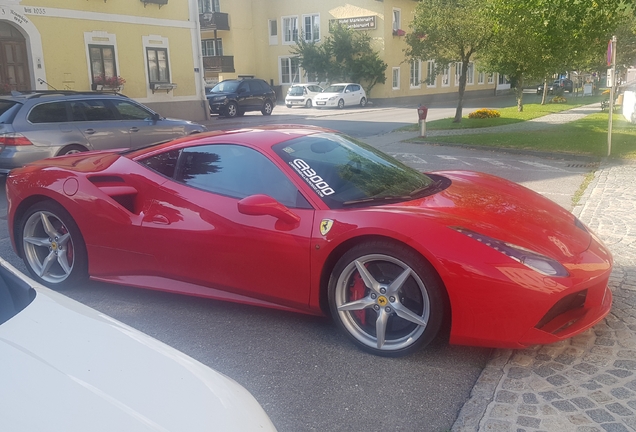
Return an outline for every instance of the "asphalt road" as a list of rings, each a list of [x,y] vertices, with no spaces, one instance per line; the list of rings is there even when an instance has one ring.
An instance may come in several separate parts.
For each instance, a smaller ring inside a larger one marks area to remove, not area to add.
[[[488,358],[489,349],[451,346],[441,341],[407,358],[389,359],[369,355],[355,348],[328,319],[172,294],[90,282],[85,288],[66,290],[65,294],[165,342],[238,381],[256,396],[280,432],[361,430],[424,431],[444,431],[450,428]],[[320,124],[353,133],[415,167],[424,170],[469,168],[493,173],[522,183],[549,196],[568,208],[572,195],[591,168],[582,162],[470,150],[455,147],[427,146],[394,142],[383,134],[400,125],[414,122],[414,108],[403,108],[317,112],[316,117],[300,112],[283,113],[286,107],[277,107],[272,117],[248,115],[236,121],[211,120],[232,127],[244,127],[257,122]],[[6,224],[0,224],[0,255],[25,272],[25,267],[10,249]],[[452,107],[431,110],[431,116],[446,116],[455,113]],[[0,208],[6,207],[6,196],[0,195]]]

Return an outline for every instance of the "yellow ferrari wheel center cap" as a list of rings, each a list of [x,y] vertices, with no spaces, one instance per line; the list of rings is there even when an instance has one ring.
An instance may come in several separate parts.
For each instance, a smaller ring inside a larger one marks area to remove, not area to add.
[[[57,244],[56,242],[52,242],[51,245],[51,246],[53,250],[57,250]]]
[[[379,296],[377,300],[377,302],[380,306],[384,306],[387,305],[388,301],[388,299],[384,296]]]

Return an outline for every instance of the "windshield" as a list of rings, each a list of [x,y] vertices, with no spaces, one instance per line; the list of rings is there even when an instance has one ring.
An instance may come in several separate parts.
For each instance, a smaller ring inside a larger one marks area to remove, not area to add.
[[[288,92],[288,95],[293,96],[302,96],[304,93],[304,87],[300,86],[294,86],[290,88]]]
[[[324,91],[324,93],[340,93],[344,92],[345,86],[341,85],[334,85],[327,87]]]
[[[295,171],[297,175],[313,189],[330,208],[337,209],[358,205],[369,205],[410,200],[426,194],[426,190],[434,186],[434,181],[429,177],[404,165],[398,161],[374,148],[347,136],[333,133],[322,133],[294,139],[273,146],[273,151]]]
[[[240,83],[241,82],[233,81],[225,81],[227,82],[222,82],[218,83],[215,87],[212,88],[211,93],[231,93],[236,92],[237,89]]]

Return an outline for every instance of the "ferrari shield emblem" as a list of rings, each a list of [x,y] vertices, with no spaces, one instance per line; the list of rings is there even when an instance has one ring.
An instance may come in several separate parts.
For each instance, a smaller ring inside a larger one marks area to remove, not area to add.
[[[323,219],[320,224],[320,231],[321,235],[326,236],[328,232],[329,232],[333,225],[333,220],[327,219]]]

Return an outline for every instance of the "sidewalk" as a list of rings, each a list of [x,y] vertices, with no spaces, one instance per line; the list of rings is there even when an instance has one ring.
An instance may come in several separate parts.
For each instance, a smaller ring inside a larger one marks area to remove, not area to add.
[[[531,347],[525,350],[497,350],[481,375],[452,428],[452,432],[482,431],[515,432],[522,431],[591,432],[636,430],[636,309],[636,190],[632,185],[636,174],[636,164],[620,164],[604,161],[582,199],[584,205],[576,208],[574,213],[603,239],[614,255],[615,267],[609,283],[615,297],[612,311],[602,323],[570,340],[551,345]]]

